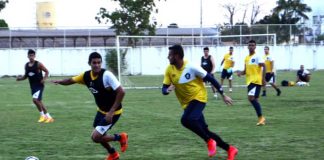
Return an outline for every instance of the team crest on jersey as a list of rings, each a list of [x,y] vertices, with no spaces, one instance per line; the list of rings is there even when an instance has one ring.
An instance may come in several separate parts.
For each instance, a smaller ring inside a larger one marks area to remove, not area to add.
[[[191,77],[190,73],[186,73],[185,76],[185,77],[188,81]]]
[[[250,62],[255,63],[255,59],[254,58],[250,60],[252,61]]]

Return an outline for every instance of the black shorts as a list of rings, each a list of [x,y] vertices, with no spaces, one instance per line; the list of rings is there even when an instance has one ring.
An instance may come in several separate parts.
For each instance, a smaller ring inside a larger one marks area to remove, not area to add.
[[[44,85],[31,85],[31,94],[33,99],[42,100],[42,96],[44,88]]]
[[[307,76],[299,76],[299,79],[304,82],[309,82],[307,80]]]
[[[251,83],[247,86],[248,90],[248,96],[254,96],[255,98],[259,98],[259,96],[261,89],[261,85],[256,84],[252,83]]]
[[[275,83],[275,74],[273,73],[266,73],[265,77],[265,81],[271,83]]]
[[[233,72],[231,72],[233,71],[229,72],[225,69],[223,69],[221,74],[221,78],[223,79],[228,78],[226,79],[232,80],[232,76]]]
[[[93,127],[96,128],[98,126],[107,126],[107,128],[103,127],[105,128],[105,131],[101,134],[104,134],[113,127],[118,120],[121,115],[121,114],[115,115],[114,114],[113,119],[111,124],[107,123],[106,119],[105,118],[105,114],[102,113],[98,111],[93,122]]]

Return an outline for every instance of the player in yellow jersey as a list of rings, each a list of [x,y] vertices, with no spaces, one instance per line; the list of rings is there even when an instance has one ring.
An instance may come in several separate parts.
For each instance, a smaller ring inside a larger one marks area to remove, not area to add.
[[[85,85],[93,95],[98,108],[97,109],[97,113],[94,119],[93,126],[94,128],[91,137],[94,143],[99,143],[108,151],[107,160],[115,160],[119,159],[119,154],[108,142],[115,141],[119,141],[121,148],[122,153],[127,150],[128,144],[128,138],[127,133],[123,132],[119,134],[108,135],[107,133],[115,124],[118,120],[122,113],[122,105],[121,103],[124,97],[125,92],[119,81],[117,79],[111,72],[101,68],[102,58],[100,54],[96,52],[90,54],[88,63],[91,67],[91,70],[84,72],[77,76],[71,78],[60,80],[55,80],[51,81],[55,84],[68,85],[77,83]]]
[[[276,86],[275,82],[274,65],[274,60],[272,56],[271,56],[269,52],[269,48],[270,47],[266,46],[264,48],[264,54],[265,52],[264,58],[266,69],[265,81],[269,83],[277,92],[277,96],[280,96],[281,92],[281,90]],[[264,85],[263,88],[263,92],[261,96],[266,96],[266,85]]]
[[[254,40],[250,40],[248,43],[249,54],[245,59],[245,64],[244,71],[240,72],[241,71],[237,72],[238,77],[239,76],[246,75],[246,82],[248,90],[248,99],[253,106],[257,114],[258,118],[257,126],[264,125],[265,125],[265,119],[262,113],[262,109],[260,104],[258,100],[262,84],[263,85],[265,85],[265,72],[266,68],[265,67],[264,60],[255,53],[256,46],[256,42]]]
[[[202,138],[207,144],[208,152],[208,156],[211,157],[216,154],[216,145],[227,151],[228,155],[228,160],[233,160],[238,152],[238,151],[234,146],[230,145],[222,140],[218,135],[209,130],[208,126],[205,121],[203,111],[207,102],[207,93],[206,89],[204,85],[204,81],[209,81],[218,91],[226,104],[232,104],[232,99],[224,94],[222,88],[219,84],[216,79],[209,74],[202,68],[199,66],[195,66],[183,60],[184,54],[183,49],[181,45],[176,45],[169,47],[168,57],[170,64],[167,68],[164,77],[162,91],[163,95],[168,95],[170,91],[175,90],[175,93],[181,105],[184,110],[181,120],[182,125],[190,130]]]
[[[225,54],[223,59],[221,63],[222,66],[223,64],[223,69],[221,75],[221,86],[223,86],[223,83],[225,78],[228,79],[229,83],[229,92],[232,92],[232,83],[233,75],[232,77],[233,72],[233,68],[235,63],[233,56],[233,47],[230,47],[229,49],[229,53]]]

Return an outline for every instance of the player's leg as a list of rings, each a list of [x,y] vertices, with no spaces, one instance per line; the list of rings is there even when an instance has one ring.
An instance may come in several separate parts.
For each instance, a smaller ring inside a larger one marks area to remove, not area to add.
[[[41,101],[42,99],[42,93],[43,91],[41,86],[33,85],[31,87],[32,100],[33,102],[36,106],[40,114],[40,116],[38,122],[45,122],[46,120],[46,110],[43,109],[43,105]]]
[[[198,135],[200,137],[207,143],[208,152],[208,156],[211,157],[215,155],[216,153],[216,143],[214,139],[212,139],[206,131],[205,127],[201,122],[200,120],[203,115],[203,113],[202,112],[205,106],[205,103],[197,101],[198,100],[194,100],[190,102],[186,109],[185,109],[183,114],[181,120],[182,125]]]
[[[276,90],[277,94],[277,96],[280,96],[281,94],[281,90],[277,87],[275,83],[276,81],[275,74],[272,74],[270,79],[269,82],[272,87]]]
[[[229,89],[229,93],[230,92],[234,91],[232,90],[232,86],[233,74],[233,73],[231,72],[232,73],[228,73]]]
[[[258,121],[257,125],[259,126],[260,125],[264,125],[265,123],[265,119],[262,113],[262,109],[261,105],[258,101],[259,93],[260,95],[261,85],[259,85],[251,83],[251,84],[248,85],[248,99],[254,108],[258,117]]]
[[[272,77],[271,73],[266,73],[265,78],[266,83],[268,83]],[[264,96],[262,97],[266,96],[266,85],[265,85],[261,87],[263,88],[262,89],[263,91],[261,96]]]

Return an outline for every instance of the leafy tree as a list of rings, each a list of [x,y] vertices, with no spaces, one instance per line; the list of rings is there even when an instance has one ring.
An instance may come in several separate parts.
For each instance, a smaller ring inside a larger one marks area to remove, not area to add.
[[[6,3],[10,3],[9,2],[8,0],[0,0],[0,12],[6,7]],[[4,21],[6,20],[0,19],[0,29],[2,29],[6,28],[7,30],[8,26],[8,24]]]
[[[99,12],[95,18],[99,23],[106,22],[104,23],[110,22],[113,24],[111,28],[115,29],[115,33],[118,35],[122,34],[131,35],[144,35],[148,33],[150,35],[154,35],[156,28],[156,23],[150,23],[151,12],[157,12],[156,6],[154,0],[111,0],[119,3],[120,8],[119,8],[112,12],[109,11],[105,8],[100,8]],[[134,42],[130,41],[127,43],[131,44]]]
[[[1,11],[2,10],[6,7],[6,3],[10,3],[9,2],[8,0],[0,0],[0,13]]]

